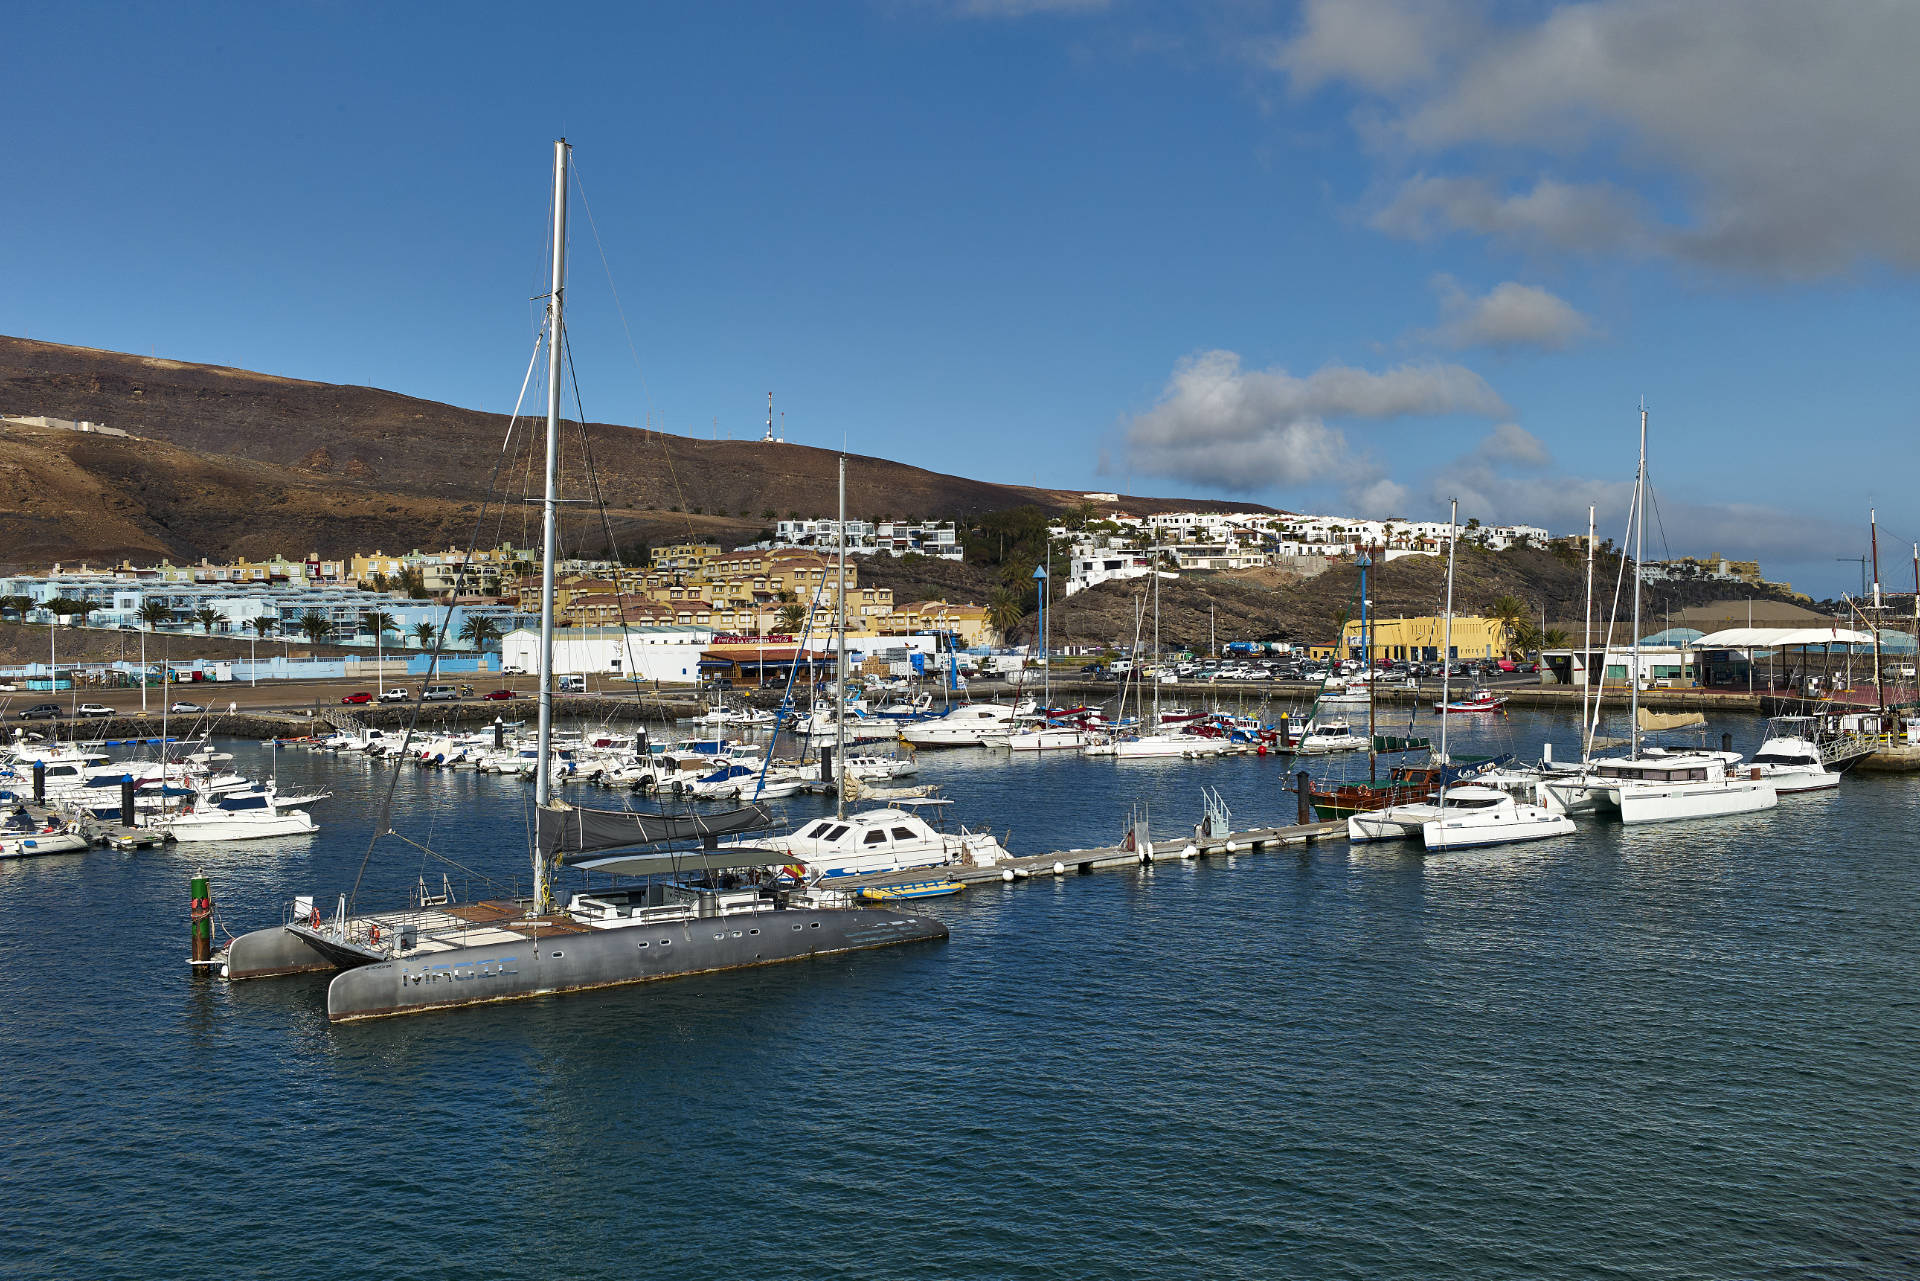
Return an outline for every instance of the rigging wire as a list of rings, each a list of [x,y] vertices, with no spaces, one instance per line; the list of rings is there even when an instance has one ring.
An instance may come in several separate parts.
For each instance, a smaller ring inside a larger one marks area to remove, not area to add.
[[[521,410],[544,344],[542,335],[537,337],[514,412],[509,421],[500,451],[489,474],[488,484],[470,536],[463,571],[471,567],[472,554],[485,518],[486,508],[493,500],[502,470],[511,456],[514,434],[521,420]],[[391,828],[391,814],[400,771],[397,767],[382,798],[374,827],[348,895],[348,915],[352,914],[358,891],[375,847],[383,835],[400,835]],[[429,674],[437,672],[440,658],[445,648],[453,611],[457,606],[457,593],[450,594],[427,669]],[[416,694],[396,761],[404,761],[425,707],[424,698]]]
[[[655,408],[645,370],[638,355],[637,349],[603,244],[600,239],[576,161],[572,171],[574,183],[579,192],[581,202],[597,250],[636,371],[640,379],[643,403],[650,421]],[[664,427],[658,434],[658,443],[668,468],[670,481],[682,512],[685,516],[689,541],[695,537],[687,495],[679,479]]]

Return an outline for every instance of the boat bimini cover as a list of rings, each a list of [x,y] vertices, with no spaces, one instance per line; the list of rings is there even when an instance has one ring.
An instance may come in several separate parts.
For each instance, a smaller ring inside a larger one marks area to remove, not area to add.
[[[694,814],[669,814],[570,807],[563,804],[536,810],[538,847],[547,858],[695,838],[713,838],[772,827],[772,814],[765,806],[751,805],[714,813]]]

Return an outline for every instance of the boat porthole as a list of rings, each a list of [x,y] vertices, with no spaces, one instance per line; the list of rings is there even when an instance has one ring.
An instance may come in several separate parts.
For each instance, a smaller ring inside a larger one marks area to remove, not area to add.
[[[637,948],[645,948],[649,946],[649,942],[642,941],[637,943]]]
[[[793,930],[797,932],[802,930],[803,926],[799,923],[795,923],[792,927]]]
[[[551,957],[555,959],[559,959],[563,957],[564,953],[559,951],[555,951],[550,954]]]
[[[748,930],[748,934],[756,936],[761,932],[756,928]]]
[[[809,928],[819,928],[820,923],[818,921],[814,921],[809,923]]]
[[[742,931],[735,930],[731,932],[733,937],[742,937]]]
[[[669,946],[672,940],[663,938],[659,942],[661,946]]]
[[[723,940],[725,937],[724,931],[720,933],[716,933],[712,936],[717,940]]]

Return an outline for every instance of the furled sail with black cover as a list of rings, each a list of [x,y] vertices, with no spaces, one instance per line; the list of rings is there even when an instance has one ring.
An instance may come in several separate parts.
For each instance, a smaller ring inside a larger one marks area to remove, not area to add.
[[[539,852],[548,859],[603,850],[701,838],[715,838],[772,827],[772,815],[765,806],[751,805],[715,813],[691,814],[667,814],[571,807],[564,804],[536,809]]]

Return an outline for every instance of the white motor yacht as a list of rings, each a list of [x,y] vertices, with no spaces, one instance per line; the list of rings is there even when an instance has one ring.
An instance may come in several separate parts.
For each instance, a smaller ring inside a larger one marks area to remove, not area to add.
[[[787,837],[759,842],[784,851],[799,866],[808,881],[951,864],[991,865],[1008,857],[1007,852],[991,834],[965,831],[955,834],[937,831],[915,812],[897,805],[849,814],[844,818],[818,818]]]
[[[272,786],[257,790],[226,793],[209,804],[203,803],[166,821],[162,830],[179,842],[218,842],[273,837],[306,835],[318,831],[318,825],[307,812],[279,800]]]
[[[1005,740],[1014,709],[998,703],[968,703],[956,706],[940,716],[899,726],[899,739],[917,747],[965,747],[986,745],[990,740]]]
[[[1813,717],[1772,717],[1768,723],[1768,735],[1751,759],[1745,763],[1747,772],[1771,783],[1781,795],[1837,788],[1842,775],[1827,766],[1815,737],[1815,723]]]

